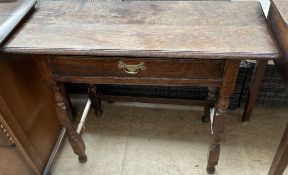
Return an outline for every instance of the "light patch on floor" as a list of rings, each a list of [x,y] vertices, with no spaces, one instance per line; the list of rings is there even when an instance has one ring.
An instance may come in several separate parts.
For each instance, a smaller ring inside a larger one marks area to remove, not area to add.
[[[203,113],[203,108],[199,107],[164,105],[154,105],[151,107],[137,103],[116,103],[112,104],[104,103],[104,114],[100,117],[94,116],[91,110],[89,114],[85,132],[83,137],[87,147],[88,162],[84,164],[79,163],[77,158],[74,154],[67,140],[60,151],[52,168],[52,174],[59,175],[159,175],[199,175],[206,174],[205,168],[209,143],[211,137],[208,123],[202,123],[200,119]],[[229,113],[219,164],[216,171],[216,175],[263,175],[267,173],[285,126],[288,121],[288,109],[284,107],[268,107],[258,106],[255,110],[251,121],[247,124],[242,124],[240,120],[243,110],[239,109]],[[84,103],[76,104],[79,114],[83,108]]]

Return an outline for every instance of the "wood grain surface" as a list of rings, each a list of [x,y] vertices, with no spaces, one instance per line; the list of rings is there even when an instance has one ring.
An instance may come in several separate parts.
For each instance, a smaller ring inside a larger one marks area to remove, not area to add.
[[[8,147],[0,147],[0,154],[1,158],[0,165],[0,174],[15,174],[13,175],[20,174],[33,174],[33,172],[28,168],[23,159],[20,155],[19,152],[16,147],[6,148]],[[10,165],[14,164],[13,165],[13,166]]]
[[[28,174],[41,174],[49,158],[50,154],[53,149],[59,135],[61,128],[60,124],[56,116],[53,95],[42,78],[39,72],[39,68],[34,60],[30,57],[19,55],[0,55],[0,84],[3,86],[0,86],[0,112],[4,120],[11,130],[10,134],[13,134],[13,138],[17,147],[20,151],[27,164],[33,172]],[[0,169],[0,174],[10,174],[9,171],[5,173],[5,169]],[[1,167],[4,164],[0,164]],[[27,174],[24,172],[21,174]]]
[[[94,76],[101,77],[105,76],[116,77],[123,77],[158,78],[188,78],[186,79],[198,78],[207,79],[211,78],[217,79],[221,79],[222,75],[224,61],[213,60],[213,61],[194,60],[188,61],[179,59],[166,61],[162,59],[145,59],[141,58],[137,59],[113,58],[99,58],[97,59],[93,58],[75,57],[77,58],[65,57],[57,57],[55,58],[51,58],[51,65],[53,68],[53,73],[57,75],[64,76]],[[124,71],[118,67],[120,60],[125,64],[132,65],[136,65],[142,62],[145,67],[145,70],[141,70],[136,74],[129,74]]]
[[[203,2],[158,2],[145,1],[139,2],[90,2],[80,3],[75,1],[67,2],[53,2],[45,1],[34,14],[12,38],[3,49],[3,51],[13,53],[65,54],[82,55],[122,56],[169,57],[202,58],[236,58],[244,59],[277,58],[279,55],[267,26],[265,18],[259,3],[255,2],[201,1]]]
[[[280,11],[279,12],[281,15],[287,26],[288,28],[288,1],[286,0],[271,0],[271,2],[275,4],[276,8]]]

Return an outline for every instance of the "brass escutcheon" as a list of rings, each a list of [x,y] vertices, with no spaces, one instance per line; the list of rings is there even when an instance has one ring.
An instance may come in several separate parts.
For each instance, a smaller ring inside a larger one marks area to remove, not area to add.
[[[145,70],[144,62],[142,62],[136,65],[128,65],[121,61],[119,61],[118,67],[120,70],[124,70],[126,73],[131,74],[136,74],[141,70]]]

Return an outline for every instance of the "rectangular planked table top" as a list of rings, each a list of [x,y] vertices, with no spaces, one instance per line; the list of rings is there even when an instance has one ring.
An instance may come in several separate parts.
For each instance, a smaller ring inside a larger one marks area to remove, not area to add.
[[[210,1],[195,2],[191,1],[174,2],[168,1],[164,2],[138,1],[110,2],[88,2],[82,3],[74,1],[68,2],[55,2],[44,1],[38,10],[36,10],[29,20],[26,21],[18,31],[2,49],[3,52],[12,53],[50,54],[73,55],[118,56],[164,57],[183,58],[232,59],[275,59],[280,56],[272,38],[259,2],[246,2]]]

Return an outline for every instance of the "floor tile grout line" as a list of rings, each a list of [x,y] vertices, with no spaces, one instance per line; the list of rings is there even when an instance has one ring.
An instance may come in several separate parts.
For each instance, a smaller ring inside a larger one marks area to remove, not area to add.
[[[123,175],[123,171],[124,171],[127,160],[127,155],[129,144],[129,140],[132,130],[132,122],[131,120],[133,119],[129,118],[129,127],[127,136],[126,140],[127,138],[125,145],[124,154],[122,162],[122,164],[121,168],[120,175]],[[133,114],[132,113],[133,108],[129,110],[129,115]]]

